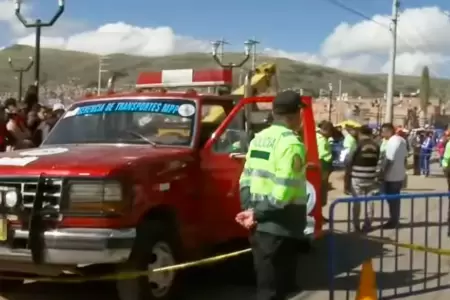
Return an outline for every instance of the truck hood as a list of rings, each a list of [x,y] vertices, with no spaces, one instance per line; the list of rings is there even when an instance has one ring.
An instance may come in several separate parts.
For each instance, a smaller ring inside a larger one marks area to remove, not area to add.
[[[44,173],[48,175],[61,176],[77,176],[82,175],[99,176],[103,176],[113,171],[126,166],[138,160],[152,160],[161,162],[184,152],[187,153],[190,149],[164,148],[152,147],[148,145],[124,145],[120,144],[110,145],[75,145],[45,146],[33,149],[21,150],[3,153],[0,156],[0,175],[37,175]]]

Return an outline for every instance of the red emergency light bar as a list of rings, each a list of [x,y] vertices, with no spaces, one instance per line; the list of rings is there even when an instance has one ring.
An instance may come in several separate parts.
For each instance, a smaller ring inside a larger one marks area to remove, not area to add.
[[[182,69],[177,70],[165,70],[157,72],[143,72],[139,74],[137,79],[136,88],[153,88],[176,87],[210,87],[232,85],[232,69],[216,69],[204,70]]]

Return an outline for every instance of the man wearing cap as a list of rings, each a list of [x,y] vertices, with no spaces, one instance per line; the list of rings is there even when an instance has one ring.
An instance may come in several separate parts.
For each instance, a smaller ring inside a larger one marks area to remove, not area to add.
[[[273,101],[273,122],[270,127],[259,132],[250,143],[243,172],[240,179],[241,203],[243,211],[236,216],[236,221],[247,229],[251,230],[250,239],[257,278],[257,300],[285,300],[295,284],[298,250],[297,244],[304,239],[304,231],[306,223],[307,190],[306,185],[306,152],[305,147],[296,134],[301,125],[300,112],[302,105],[299,94],[293,91],[285,91],[278,94]]]

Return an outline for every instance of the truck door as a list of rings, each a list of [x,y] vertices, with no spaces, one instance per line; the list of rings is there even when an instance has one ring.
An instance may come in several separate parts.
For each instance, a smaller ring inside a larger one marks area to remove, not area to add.
[[[211,240],[217,242],[224,241],[234,238],[247,236],[248,232],[242,229],[233,219],[240,210],[239,187],[239,178],[243,168],[246,151],[250,139],[245,140],[246,134],[240,119],[246,105],[253,105],[257,103],[271,103],[274,97],[250,97],[242,100],[232,111],[207,142],[201,152],[201,164],[204,206],[209,233]],[[307,151],[307,160],[309,165],[307,170],[308,214],[308,225],[305,231],[307,235],[319,236],[322,232],[322,216],[320,180],[320,168],[318,158],[314,117],[312,109],[312,99],[308,97],[302,97],[302,101],[307,105],[302,114],[303,128],[303,138]],[[261,130],[264,124],[252,124]]]
[[[237,213],[241,210],[240,206],[239,191],[239,178],[244,166],[246,150],[249,142],[246,136],[243,124],[240,119],[242,116],[243,106],[238,110],[231,113],[223,122],[205,145],[201,152],[201,165],[203,194],[206,223],[205,227],[209,232],[210,242],[217,243],[228,241],[233,238],[246,237],[249,233],[239,226],[234,220]]]

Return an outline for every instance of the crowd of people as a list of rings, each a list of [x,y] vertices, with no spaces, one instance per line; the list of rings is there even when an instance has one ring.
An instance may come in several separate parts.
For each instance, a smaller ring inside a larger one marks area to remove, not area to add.
[[[398,130],[390,123],[383,124],[379,130],[373,130],[368,125],[356,126],[347,126],[343,128],[335,128],[331,122],[326,121],[319,123],[317,135],[319,157],[322,163],[322,204],[326,206],[330,175],[333,170],[333,154],[330,146],[336,137],[342,138],[343,147],[339,154],[339,159],[345,167],[344,192],[354,197],[363,197],[379,193],[391,195],[399,194],[406,183],[406,167],[409,148],[407,140],[407,132],[403,130]],[[363,227],[360,226],[360,204],[356,202],[353,206],[353,224],[355,230],[370,230],[373,212],[372,207],[367,207]],[[398,225],[400,210],[400,201],[388,201],[390,213],[390,220],[383,226],[387,228],[394,228]],[[340,133],[336,135],[336,130]],[[422,146],[426,146],[424,141]]]
[[[51,129],[65,111],[64,105],[60,103],[55,103],[50,106],[45,106],[38,103],[38,98],[34,86],[30,86],[27,92],[23,102],[11,97],[3,101],[0,106],[0,151],[2,152],[35,147],[39,146],[48,134]]]

